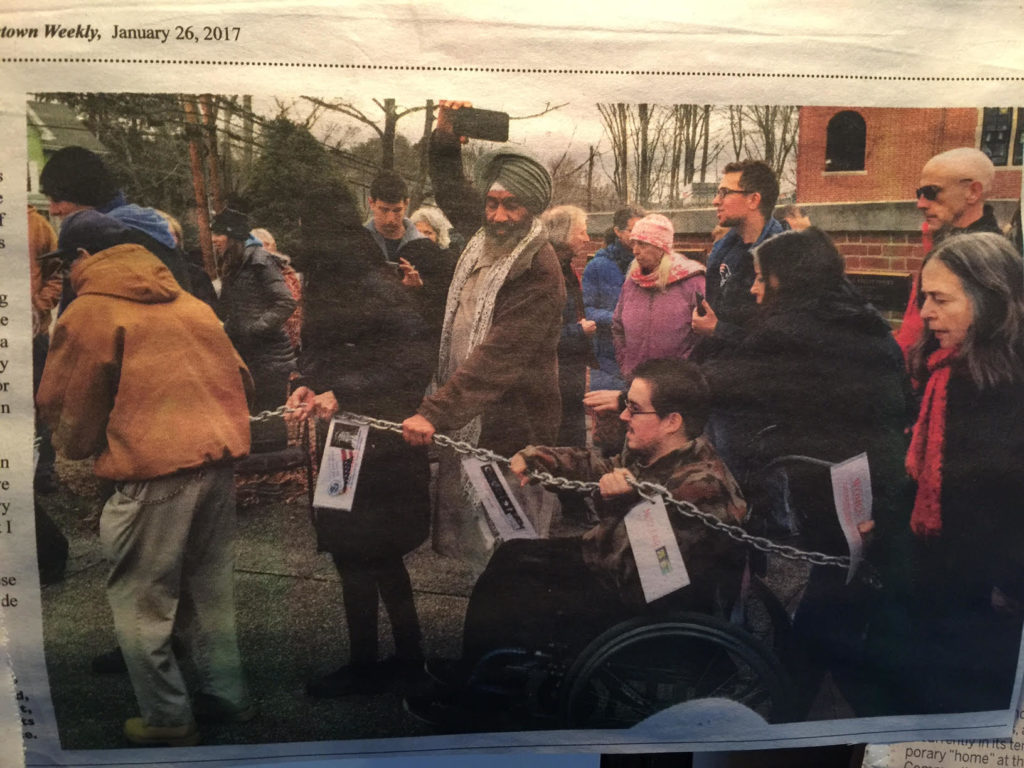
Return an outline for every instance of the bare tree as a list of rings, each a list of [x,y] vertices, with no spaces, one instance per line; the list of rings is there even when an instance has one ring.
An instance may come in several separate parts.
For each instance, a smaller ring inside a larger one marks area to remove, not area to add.
[[[427,105],[399,109],[395,98],[373,99],[373,103],[383,112],[382,119],[372,117],[350,102],[343,100],[325,101],[316,97],[304,96],[304,100],[318,107],[340,113],[370,127],[379,137],[381,144],[381,169],[393,171],[395,158],[395,140],[397,124],[399,120],[408,115],[426,109]]]
[[[702,147],[701,163],[699,167],[702,181],[705,177],[710,155],[708,144],[709,140],[710,105],[676,105],[671,108],[672,129],[669,142],[670,152],[670,174],[668,194],[668,204],[678,203],[680,196],[680,187],[692,183],[697,172],[697,150]]]
[[[766,106],[749,106],[747,110],[753,124],[752,133],[754,144],[758,147],[760,158],[769,165],[781,180],[789,157],[794,152],[796,143],[799,109],[794,106],[764,105]]]
[[[779,105],[733,105],[728,108],[729,122],[733,153],[736,159],[749,158],[762,160],[771,167],[781,181],[792,173],[790,160],[795,157],[796,142],[798,133],[799,107]]]
[[[573,204],[588,210],[615,208],[619,198],[613,187],[607,184],[595,184],[593,176],[593,168],[597,155],[594,147],[589,147],[586,156],[570,155],[571,142],[558,159],[547,164],[552,177],[552,204]]]
[[[598,103],[597,107],[606,133],[610,141],[614,168],[611,178],[619,199],[624,202],[630,202],[629,177],[629,106],[623,103],[607,104]]]
[[[733,105],[728,107],[728,112],[730,133],[732,141],[733,155],[736,159],[744,158],[745,143],[747,135],[744,125],[744,107],[739,105]]]
[[[610,140],[614,169],[611,177],[621,201],[634,201],[645,206],[659,203],[671,205],[680,201],[682,186],[691,183],[699,170],[702,180],[706,176],[708,164],[716,158],[718,152],[709,148],[711,111],[710,105],[681,105],[663,106],[647,104],[597,104],[605,131]],[[627,172],[631,166],[634,170],[631,175]],[[698,152],[703,147],[698,164]]]

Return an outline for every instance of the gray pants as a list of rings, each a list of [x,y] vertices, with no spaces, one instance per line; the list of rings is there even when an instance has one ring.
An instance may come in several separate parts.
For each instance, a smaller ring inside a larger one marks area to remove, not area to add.
[[[200,692],[221,699],[227,706],[245,708],[249,702],[237,644],[233,596],[235,521],[235,486],[231,465],[204,468],[148,481],[118,483],[115,492],[105,504],[100,521],[100,540],[112,565],[106,589],[118,638],[143,718],[152,726],[188,725],[193,718],[189,696],[171,645],[171,634],[177,617],[179,627],[185,629],[188,652],[200,675]]]

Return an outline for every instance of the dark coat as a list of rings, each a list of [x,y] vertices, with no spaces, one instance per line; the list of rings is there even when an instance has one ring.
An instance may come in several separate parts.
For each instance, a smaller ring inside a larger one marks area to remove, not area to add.
[[[752,249],[771,237],[783,231],[782,223],[770,216],[755,243],[748,244],[743,241],[738,228],[733,228],[714,245],[708,257],[706,275],[707,301],[719,319],[713,336],[703,338],[696,351],[695,359],[700,360],[708,359],[721,352],[725,346],[739,344],[746,332],[746,326],[758,315],[756,299],[750,292],[755,276]]]
[[[399,422],[415,411],[429,382],[436,358],[436,331],[419,312],[409,290],[381,260],[379,248],[365,229],[349,229],[338,244],[309,260],[304,301],[301,365],[304,383],[318,393],[332,390],[342,410]],[[316,510],[315,521],[319,548],[355,560],[370,560],[385,554],[405,554],[426,539],[429,523],[428,469],[426,449],[409,447],[399,434],[371,429],[352,511]]]
[[[285,387],[289,374],[295,370],[295,358],[292,346],[284,329],[284,324],[295,308],[296,304],[273,255],[256,245],[247,245],[240,265],[223,279],[218,309],[226,332],[250,370],[256,383],[256,406],[283,404],[286,396]],[[267,387],[273,387],[276,391],[268,392]]]
[[[584,446],[586,433],[582,400],[585,393],[586,377],[586,368],[593,358],[591,339],[584,332],[578,321],[584,316],[582,289],[571,264],[573,252],[566,246],[554,246],[562,267],[566,292],[566,299],[562,313],[562,325],[558,345],[559,386],[562,403],[562,418],[557,445],[572,446]]]
[[[941,495],[942,531],[935,537],[915,538],[914,599],[911,605],[915,635],[904,665],[915,676],[908,687],[920,693],[915,705],[917,711],[958,712],[1011,707],[1011,696],[1020,642],[1024,596],[1024,438],[1019,426],[1024,420],[1024,384],[1020,383],[979,391],[966,374],[954,368],[948,385]],[[996,608],[992,601],[1001,592],[1005,606]]]
[[[979,391],[966,374],[955,369],[948,386],[945,440],[943,455],[941,500],[942,532],[932,544],[943,572],[944,588],[957,595],[957,602],[987,605],[993,586],[1024,604],[1024,434],[1019,427],[1024,421],[1024,384],[1002,386]]]
[[[907,400],[908,386],[900,352],[885,321],[870,306],[850,297],[836,297],[765,311],[737,347],[729,347],[703,367],[712,391],[718,446],[742,482],[746,472],[764,464],[766,460],[786,454],[799,454],[837,462],[867,451],[871,470],[877,532],[886,536],[891,530],[905,530],[908,524],[907,483],[903,467],[906,445],[904,431],[910,420]],[[830,520],[822,520],[814,543],[842,555],[847,547],[832,513]]]
[[[422,287],[409,289],[415,297],[421,313],[432,326],[436,326],[439,332],[443,321],[448,290],[454,269],[455,261],[450,251],[441,249],[426,237],[406,242],[398,251],[398,256],[406,259],[415,267],[424,283]]]
[[[461,145],[456,137],[435,133],[431,135],[428,157],[430,178],[436,202],[465,244],[485,222],[484,211],[484,196],[474,188],[471,181],[466,177],[462,167]]]

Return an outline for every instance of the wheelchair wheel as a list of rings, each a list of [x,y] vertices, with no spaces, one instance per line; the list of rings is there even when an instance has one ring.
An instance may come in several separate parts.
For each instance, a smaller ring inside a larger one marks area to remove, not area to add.
[[[679,703],[704,698],[726,698],[742,704],[772,723],[789,718],[792,707],[791,684],[773,653],[742,629],[716,618],[699,614],[679,614],[666,620],[636,619],[613,627],[590,642],[569,670],[560,689],[560,717],[565,728],[628,728],[662,710]]]

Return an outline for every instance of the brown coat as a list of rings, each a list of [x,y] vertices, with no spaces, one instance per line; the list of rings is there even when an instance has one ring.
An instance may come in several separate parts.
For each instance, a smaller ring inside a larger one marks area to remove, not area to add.
[[[462,427],[478,415],[483,415],[479,445],[509,457],[526,444],[553,442],[557,436],[561,410],[557,371],[557,350],[565,291],[560,265],[550,244],[545,243],[534,255],[531,265],[521,274],[507,281],[497,294],[491,328],[486,337],[439,390],[424,399],[417,411],[441,432]]]
[[[123,244],[76,260],[71,270],[71,284],[78,296],[57,322],[37,398],[39,412],[52,429],[54,446],[72,460],[97,455],[95,475],[116,480],[145,480],[246,455],[249,449],[249,428],[246,392],[251,389],[251,377],[210,307],[184,292],[161,261],[139,245]]]

